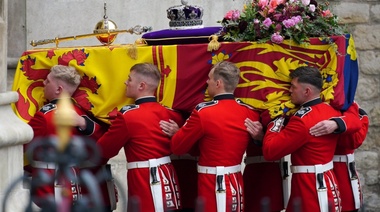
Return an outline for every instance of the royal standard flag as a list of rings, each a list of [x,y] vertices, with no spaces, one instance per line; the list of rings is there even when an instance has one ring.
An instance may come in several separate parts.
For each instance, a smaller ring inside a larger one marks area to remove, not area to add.
[[[159,102],[174,109],[189,113],[198,103],[209,100],[207,93],[207,85],[208,73],[215,63],[225,60],[235,63],[241,71],[239,84],[234,95],[261,111],[264,123],[279,115],[290,115],[297,109],[290,101],[289,91],[290,85],[289,73],[297,67],[306,65],[318,67],[322,74],[324,81],[323,91],[320,97],[337,109],[344,110],[353,102],[358,79],[358,66],[353,38],[349,35],[344,36],[334,36],[327,38],[311,38],[309,45],[296,45],[288,40],[281,44],[248,42],[223,42],[219,49],[211,52],[207,51],[207,44],[151,46],[140,46],[136,48],[138,58],[132,58],[129,53],[132,45],[78,47],[64,48],[35,49],[27,51],[20,57],[14,80],[13,90],[19,92],[19,101],[13,105],[16,113],[21,119],[27,122],[42,105],[46,103],[43,94],[43,82],[52,66],[58,64],[75,66],[83,78],[79,88],[73,98],[84,108],[101,120],[108,123],[122,106],[134,103],[131,99],[125,98],[126,81],[131,67],[136,63],[147,62],[157,65],[161,73],[162,78],[156,93]]]

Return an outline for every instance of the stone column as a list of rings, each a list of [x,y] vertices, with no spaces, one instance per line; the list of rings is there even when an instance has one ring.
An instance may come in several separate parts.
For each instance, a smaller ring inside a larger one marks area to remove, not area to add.
[[[4,211],[23,211],[26,204],[29,190],[23,189],[22,183],[18,183],[10,192],[6,192],[12,183],[23,175],[23,151],[22,144],[30,141],[33,136],[33,132],[31,128],[16,116],[10,105],[18,100],[18,96],[17,92],[7,92],[7,48],[2,48],[7,46],[7,12],[8,0],[0,0],[0,82],[0,171],[0,211],[3,211],[3,198],[7,196],[10,198],[6,202],[7,206]]]

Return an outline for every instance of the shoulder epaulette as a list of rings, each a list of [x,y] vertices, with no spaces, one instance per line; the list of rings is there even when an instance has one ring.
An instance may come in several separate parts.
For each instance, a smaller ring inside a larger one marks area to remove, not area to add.
[[[301,118],[307,114],[308,113],[312,111],[312,108],[310,107],[303,107],[299,109],[294,115],[299,117]]]
[[[204,108],[207,107],[215,105],[219,102],[215,100],[211,100],[213,101],[199,103],[196,107],[195,109],[198,111],[199,111]]]
[[[125,105],[127,106],[123,106],[120,110],[121,113],[123,114],[131,110],[139,108],[139,106],[137,105]]]
[[[236,99],[236,102],[241,105],[244,106],[245,106],[253,110],[255,109],[250,105],[244,102],[240,99]]]
[[[40,109],[40,113],[41,112],[45,114],[50,111],[55,110],[57,107],[57,105],[52,103],[49,103],[45,105]]]

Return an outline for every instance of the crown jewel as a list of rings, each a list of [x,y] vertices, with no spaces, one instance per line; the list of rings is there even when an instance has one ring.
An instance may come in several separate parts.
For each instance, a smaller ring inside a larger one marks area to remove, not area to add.
[[[186,29],[203,28],[203,22],[202,18],[203,14],[203,8],[195,5],[188,5],[188,1],[186,0],[181,0],[182,5],[174,6],[167,9],[167,16],[169,20],[170,18],[169,25],[171,29]]]

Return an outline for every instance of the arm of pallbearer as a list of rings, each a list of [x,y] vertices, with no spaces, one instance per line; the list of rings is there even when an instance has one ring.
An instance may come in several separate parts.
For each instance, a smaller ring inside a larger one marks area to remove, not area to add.
[[[352,134],[347,134],[346,136],[350,146],[351,145],[352,145],[351,147],[352,149],[356,149],[360,147],[363,143],[366,137],[368,131],[369,123],[369,119],[367,114],[363,109],[359,108],[359,113],[358,113],[361,125],[361,129],[358,131]]]
[[[326,134],[337,133],[344,133],[351,134],[356,132],[361,129],[361,123],[359,119],[359,106],[355,102],[346,110],[348,111],[343,112],[342,116],[338,117],[333,117],[328,120],[325,120],[318,123],[312,127],[311,127],[309,131],[311,135],[317,136],[328,135]]]
[[[98,120],[94,117],[88,114],[84,111],[79,108],[75,108],[75,123],[76,128],[80,133],[80,134],[88,136],[94,139],[95,140],[97,140],[107,131],[108,125]]]
[[[169,113],[170,119],[168,120],[161,120],[159,123],[161,130],[162,128],[163,133],[167,134],[170,137],[172,137],[179,129],[184,123],[185,121],[185,116],[179,111],[174,110],[169,108],[167,108]]]
[[[283,129],[285,118],[281,117],[275,119],[268,124],[266,132],[264,136],[263,145],[262,149],[265,160],[271,161],[278,160],[287,155],[292,153],[308,142],[308,133],[305,125],[300,117],[292,116],[287,125]]]
[[[199,115],[197,110],[193,110],[192,114],[190,116],[186,121],[184,125],[172,136],[171,141],[171,149],[174,154],[181,155],[189,152],[197,142],[204,134],[204,131],[202,126],[202,122]]]
[[[129,129],[122,113],[118,112],[116,117],[111,123],[111,125],[106,133],[97,141],[97,145],[101,152],[103,158],[111,158],[115,156],[119,153],[120,149],[123,148],[126,143],[129,140],[130,136]]]
[[[258,121],[254,121],[248,118],[245,121],[245,125],[247,129],[247,130],[251,136],[255,143],[256,144],[261,144],[262,140],[264,136],[263,128],[262,124]]]

